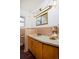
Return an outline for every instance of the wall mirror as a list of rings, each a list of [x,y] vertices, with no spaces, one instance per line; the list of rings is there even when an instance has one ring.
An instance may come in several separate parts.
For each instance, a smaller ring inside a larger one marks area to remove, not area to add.
[[[48,13],[46,13],[36,18],[36,26],[38,26],[48,24]]]

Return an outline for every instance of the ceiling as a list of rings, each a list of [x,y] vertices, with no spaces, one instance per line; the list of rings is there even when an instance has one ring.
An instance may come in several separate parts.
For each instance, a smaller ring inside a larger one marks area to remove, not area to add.
[[[40,6],[40,4],[45,0],[20,0],[20,12],[21,16],[25,16],[29,14],[34,10]]]

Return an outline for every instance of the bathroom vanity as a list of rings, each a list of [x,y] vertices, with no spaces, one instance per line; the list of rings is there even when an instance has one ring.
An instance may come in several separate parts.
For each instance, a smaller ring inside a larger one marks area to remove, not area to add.
[[[37,59],[59,59],[59,40],[58,39],[54,40],[49,39],[47,36],[43,36],[33,35],[28,35],[28,48],[36,58]]]

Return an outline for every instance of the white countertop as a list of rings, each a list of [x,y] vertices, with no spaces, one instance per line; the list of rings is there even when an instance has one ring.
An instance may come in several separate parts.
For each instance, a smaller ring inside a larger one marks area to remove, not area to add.
[[[39,36],[37,35],[33,35],[29,34],[28,36],[33,37],[31,38],[35,38],[34,39],[46,44],[54,46],[59,47],[59,39],[53,40],[54,39],[49,39],[49,37],[44,35]]]

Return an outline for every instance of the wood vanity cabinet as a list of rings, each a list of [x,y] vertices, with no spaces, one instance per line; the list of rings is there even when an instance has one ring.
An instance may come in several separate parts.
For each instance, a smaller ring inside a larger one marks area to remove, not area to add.
[[[45,44],[34,39],[30,37],[28,37],[28,42],[29,40],[28,47],[29,49],[36,58],[37,59],[59,59],[59,48],[57,47],[46,44]]]

